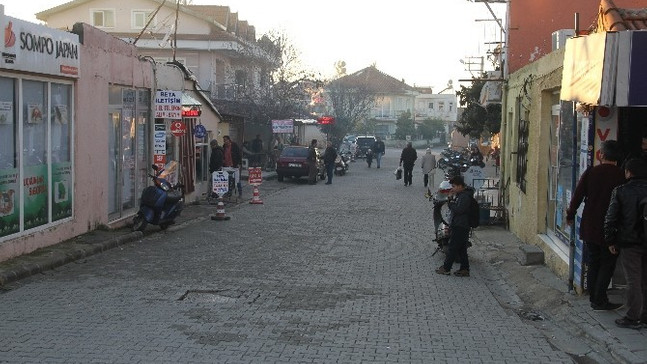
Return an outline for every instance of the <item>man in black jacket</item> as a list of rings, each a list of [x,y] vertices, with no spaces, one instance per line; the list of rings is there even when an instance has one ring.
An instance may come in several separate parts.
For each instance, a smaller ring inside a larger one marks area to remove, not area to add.
[[[636,158],[628,161],[625,166],[625,176],[628,182],[615,188],[612,193],[604,224],[605,241],[609,244],[610,251],[615,254],[619,250],[620,254],[619,258],[623,266],[627,285],[626,305],[628,309],[624,317],[615,320],[616,325],[620,327],[637,329],[641,328],[641,324],[647,323],[647,244],[643,229],[643,213],[639,208],[641,201],[647,197],[647,164],[645,160]]]
[[[417,154],[416,150],[412,147],[412,143],[408,142],[406,147],[402,151],[399,165],[403,166],[404,178],[404,182],[405,186],[410,186],[412,183],[412,173],[415,162],[417,158]]]
[[[382,157],[385,153],[385,145],[383,141],[382,141],[380,137],[377,137],[375,142],[374,143],[371,148],[375,155],[377,164],[377,168],[380,168],[381,164],[381,159]]]
[[[436,270],[436,274],[449,275],[453,264],[456,260],[461,266],[454,274],[461,277],[470,277],[470,269],[467,251],[469,240],[469,233],[470,229],[469,218],[469,212],[471,201],[474,191],[471,187],[467,187],[462,176],[454,176],[449,181],[452,187],[451,193],[452,197],[448,204],[451,214],[450,231],[449,248],[443,265]]]
[[[209,193],[213,198],[217,197],[213,191],[212,182],[213,184],[213,177],[212,179],[213,172],[222,170],[223,164],[223,149],[218,144],[218,140],[214,139],[210,141],[211,152],[209,160],[209,184],[210,188]]]

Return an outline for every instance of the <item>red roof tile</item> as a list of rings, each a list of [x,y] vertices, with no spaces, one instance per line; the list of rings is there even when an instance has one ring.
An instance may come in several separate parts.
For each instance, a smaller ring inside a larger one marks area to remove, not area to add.
[[[647,29],[647,8],[630,9],[618,8],[612,0],[601,0],[601,1],[597,18],[592,30],[594,32],[614,31],[633,30],[643,30]]]
[[[415,92],[414,88],[406,84],[404,80],[400,81],[380,71],[373,65],[349,75],[340,78],[336,81],[345,85],[354,85],[366,87],[369,90],[376,93],[389,93],[393,94],[402,93]]]

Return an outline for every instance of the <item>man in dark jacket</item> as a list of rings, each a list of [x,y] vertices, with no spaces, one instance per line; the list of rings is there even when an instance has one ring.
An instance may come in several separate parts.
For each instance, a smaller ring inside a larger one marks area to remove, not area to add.
[[[377,137],[375,142],[374,143],[371,148],[375,155],[377,164],[377,168],[380,168],[381,164],[381,159],[382,157],[385,153],[385,145],[383,141],[382,141],[380,137]]]
[[[638,329],[642,327],[641,323],[647,323],[647,245],[643,230],[643,213],[639,208],[641,201],[647,197],[647,164],[645,160],[636,158],[628,161],[625,165],[625,176],[628,182],[617,187],[613,191],[605,219],[604,226],[605,241],[610,245],[609,249],[613,253],[620,252],[620,258],[624,271],[627,284],[626,304],[628,309],[624,317],[615,320],[616,325],[620,327]]]
[[[218,144],[218,140],[214,139],[210,141],[211,152],[209,160],[209,173],[210,171],[209,180],[209,184],[210,188],[209,193],[213,198],[217,197],[213,191],[212,185],[213,181],[212,176],[213,172],[222,170],[223,164],[223,149]]]
[[[243,195],[242,194],[242,185],[240,181],[240,169],[242,162],[242,156],[241,151],[238,145],[234,142],[231,139],[227,134],[223,138],[223,166],[229,169],[234,171],[235,182],[237,187],[239,196]]]
[[[415,162],[417,158],[417,154],[416,150],[412,147],[412,143],[408,142],[406,147],[402,150],[401,155],[400,162],[399,166],[403,166],[404,178],[404,182],[405,186],[410,186],[412,182],[412,173]]]
[[[318,164],[316,147],[318,142],[317,139],[312,139],[308,151],[308,155],[307,160],[309,168],[309,172],[308,179],[309,184],[313,185],[317,183],[317,175],[318,169],[317,162]]]
[[[323,157],[324,162],[328,179],[326,183],[324,183],[328,185],[332,183],[332,179],[334,172],[335,165],[335,161],[337,157],[337,153],[335,149],[330,141],[328,141]]]
[[[613,189],[625,182],[624,171],[617,164],[621,151],[617,141],[611,140],[603,142],[600,153],[601,164],[588,168],[582,175],[578,182],[566,214],[567,223],[572,226],[579,206],[584,200],[585,202],[579,229],[580,239],[585,243],[588,260],[588,267],[587,278],[589,290],[591,307],[595,310],[613,310],[623,307],[621,303],[608,302],[607,290],[616,267],[617,255],[610,252],[604,240],[603,224]]]
[[[454,261],[458,261],[460,265],[459,270],[453,273],[457,276],[464,277],[469,277],[470,273],[469,261],[467,251],[469,240],[469,233],[470,229],[469,218],[469,212],[471,200],[475,191],[466,185],[462,176],[456,176],[448,180],[452,187],[451,193],[454,197],[447,203],[451,213],[449,248],[443,265],[436,270],[436,274],[449,275]]]

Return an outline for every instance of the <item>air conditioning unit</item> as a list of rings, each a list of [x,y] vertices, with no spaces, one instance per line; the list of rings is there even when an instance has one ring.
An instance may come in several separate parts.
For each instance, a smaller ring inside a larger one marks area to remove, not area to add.
[[[561,30],[554,31],[552,34],[552,51],[559,49],[562,49],[565,45],[567,38],[571,38],[575,35],[575,31],[572,29],[559,29]]]

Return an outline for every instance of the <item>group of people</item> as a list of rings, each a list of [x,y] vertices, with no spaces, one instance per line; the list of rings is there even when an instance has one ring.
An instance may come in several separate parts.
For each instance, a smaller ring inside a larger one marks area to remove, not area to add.
[[[237,143],[233,142],[229,136],[225,135],[223,138],[223,146],[221,147],[216,139],[210,141],[211,152],[209,162],[209,170],[210,174],[216,171],[231,171],[235,179],[236,187],[238,191],[238,195],[242,197],[242,185],[240,181],[240,169],[242,165],[242,153],[240,148]],[[222,197],[220,196],[212,196],[215,197]]]
[[[593,310],[615,310],[621,308],[624,304],[609,301],[607,291],[619,259],[623,268],[627,286],[626,303],[627,311],[624,317],[614,320],[618,327],[638,329],[647,322],[647,242],[644,229],[645,224],[642,207],[647,201],[647,137],[643,137],[642,155],[632,156],[619,165],[622,153],[621,148],[617,141],[611,140],[603,142],[599,155],[600,164],[587,169],[579,179],[568,208],[566,217],[568,225],[573,225],[578,208],[583,201],[584,207],[580,224],[579,235],[586,247],[588,263],[587,279],[590,303]]]

